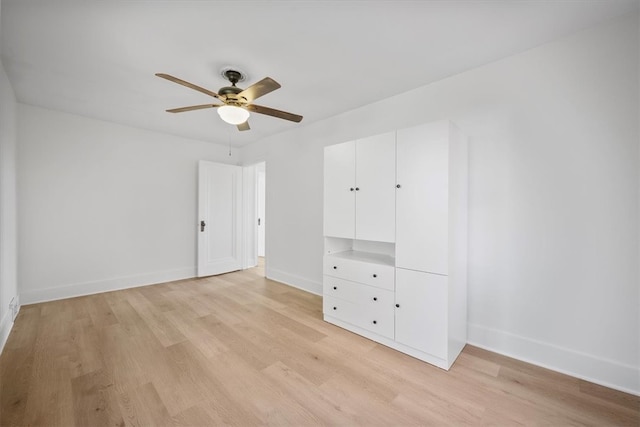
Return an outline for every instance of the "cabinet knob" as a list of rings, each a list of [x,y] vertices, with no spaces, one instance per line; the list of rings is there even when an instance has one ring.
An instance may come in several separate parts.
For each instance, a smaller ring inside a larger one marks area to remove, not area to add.
[[[377,301],[377,297],[373,297],[373,301]]]
[[[377,278],[377,274],[373,274],[373,278]]]
[[[356,186],[355,191],[359,191],[360,190],[358,186],[357,188]]]
[[[352,187],[351,186],[350,191],[354,191],[354,188]]]
[[[373,320],[373,324],[377,324],[377,321],[375,320]]]
[[[337,286],[333,286],[333,289],[336,290],[337,290]]]
[[[333,269],[336,270],[337,268],[337,266],[333,266]]]
[[[396,188],[400,189],[398,188],[401,188],[401,186],[402,185],[398,184],[397,183]]]
[[[333,310],[337,310],[337,306],[336,308],[334,305]]]
[[[396,308],[399,308],[400,306],[400,304],[395,304]]]

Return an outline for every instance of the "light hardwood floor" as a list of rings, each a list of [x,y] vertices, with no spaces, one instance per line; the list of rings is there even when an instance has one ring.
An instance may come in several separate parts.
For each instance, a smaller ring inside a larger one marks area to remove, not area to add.
[[[486,351],[467,346],[449,373],[321,321],[322,298],[264,278],[260,268],[208,278],[182,281],[26,306],[22,308],[0,359],[0,425],[119,426],[248,425],[505,425],[528,424],[565,425],[640,425],[640,399]]]

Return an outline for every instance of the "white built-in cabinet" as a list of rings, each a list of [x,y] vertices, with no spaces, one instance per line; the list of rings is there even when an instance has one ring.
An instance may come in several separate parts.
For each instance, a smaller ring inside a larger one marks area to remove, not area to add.
[[[396,177],[395,162],[395,132],[375,136],[326,147],[324,155],[324,174],[325,178],[324,195],[324,236],[384,242],[393,242],[395,238],[395,181]]]
[[[324,227],[325,247],[323,265],[323,311],[325,320],[445,369],[449,369],[466,343],[467,183],[467,141],[450,121],[441,121],[325,147]]]

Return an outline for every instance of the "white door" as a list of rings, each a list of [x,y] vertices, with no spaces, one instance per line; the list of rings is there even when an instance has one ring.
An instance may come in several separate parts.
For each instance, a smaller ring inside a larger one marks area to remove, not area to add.
[[[325,147],[324,154],[324,236],[354,239],[355,234],[355,141]]]
[[[447,292],[448,276],[432,274],[396,268],[396,299],[395,338],[398,342],[432,355],[443,359],[447,359]]]
[[[241,269],[242,239],[241,227],[242,221],[242,168],[238,166],[199,161],[198,210],[199,214],[198,223],[198,260],[197,273],[198,277],[220,274]]]
[[[447,128],[437,125],[420,126],[397,131],[397,183],[400,187],[396,190],[396,266],[410,269],[448,275],[448,167],[449,161]]]
[[[356,145],[356,216],[355,239],[385,242],[395,242],[395,220],[396,166],[395,162],[396,150],[395,131],[384,134],[357,140]]]
[[[265,256],[265,193],[266,189],[265,172],[260,170],[257,177],[258,207],[258,218],[257,222],[258,228],[258,256],[263,257]]]

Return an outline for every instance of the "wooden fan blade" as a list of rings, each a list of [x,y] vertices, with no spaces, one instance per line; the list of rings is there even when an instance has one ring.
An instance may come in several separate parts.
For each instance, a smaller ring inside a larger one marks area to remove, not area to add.
[[[239,131],[243,131],[250,130],[250,126],[249,125],[248,120],[238,125],[237,126],[237,127]]]
[[[258,105],[254,104],[251,104],[244,107],[248,110],[254,112],[271,116],[295,122],[300,122],[303,118],[303,116],[298,115],[278,110],[271,108]]]
[[[167,74],[161,73],[156,73],[155,75],[162,78],[195,90],[213,97],[220,98],[218,94],[214,92],[183,80]]]
[[[177,113],[196,110],[203,109],[220,107],[223,104],[202,104],[204,105],[199,105],[183,107],[166,110],[168,112],[173,113]]]
[[[247,102],[251,102],[256,99],[281,87],[281,85],[274,80],[269,77],[267,77],[248,87],[238,94],[238,97],[242,97],[245,98]]]

